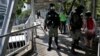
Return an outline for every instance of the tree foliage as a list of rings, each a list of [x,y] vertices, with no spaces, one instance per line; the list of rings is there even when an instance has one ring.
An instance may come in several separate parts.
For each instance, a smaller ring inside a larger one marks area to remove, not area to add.
[[[97,0],[97,4],[96,8],[97,16],[99,16],[100,18],[100,0]]]
[[[30,4],[31,0],[22,0],[18,1],[17,9],[16,13],[18,14],[16,15],[20,15],[22,11],[21,10],[21,9],[24,5],[24,3]]]
[[[23,0],[26,2],[24,3],[30,4],[31,2],[31,0]]]
[[[24,5],[24,1],[23,0],[19,0],[21,1],[18,1],[17,10],[16,11],[17,15],[20,15],[21,13],[21,9]]]

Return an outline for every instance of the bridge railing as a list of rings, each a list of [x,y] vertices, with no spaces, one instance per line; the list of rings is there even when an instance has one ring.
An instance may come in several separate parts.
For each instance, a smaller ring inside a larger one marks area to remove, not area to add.
[[[97,36],[99,40],[98,41],[98,45],[97,56],[100,56],[100,20],[96,21],[97,30],[96,28],[97,31],[97,35],[99,36]]]
[[[32,49],[33,45],[32,47],[34,40],[33,42],[34,33],[34,29],[33,31],[34,27],[40,26],[39,25],[38,23],[37,25],[27,28],[17,31],[4,35],[0,36],[0,38],[8,37],[9,35],[10,39],[9,37],[9,42],[7,48],[6,55],[9,56],[15,55],[19,53],[23,50],[28,50],[27,46],[28,47],[30,45],[32,46],[30,46]],[[30,34],[30,37],[28,37],[28,33],[29,35]],[[35,45],[34,46],[35,48]],[[35,49],[34,48],[34,50],[35,50]],[[30,32],[30,33],[29,33],[29,32]]]
[[[98,48],[98,56],[100,56],[100,39],[99,37]]]

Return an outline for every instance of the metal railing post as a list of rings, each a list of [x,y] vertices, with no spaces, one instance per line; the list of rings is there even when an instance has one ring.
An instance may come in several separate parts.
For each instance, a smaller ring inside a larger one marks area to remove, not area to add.
[[[18,0],[9,0],[9,2],[6,13],[5,18],[3,23],[1,35],[3,35],[11,32],[12,27],[14,18],[12,15],[11,17],[12,13],[15,13],[16,9],[15,8]],[[1,48],[0,46],[0,56],[5,56],[7,47],[8,39],[9,41],[9,36],[8,36],[4,38],[0,38],[0,42],[1,40],[0,44]],[[13,10],[14,8],[15,10]],[[11,18],[12,16],[13,18]],[[15,2],[16,2],[16,3],[15,4]],[[13,15],[14,15],[15,14],[13,14]]]
[[[36,42],[36,40],[34,36],[34,29],[32,29],[32,51],[33,53],[37,53]]]
[[[32,8],[31,6],[32,12],[31,24],[32,22],[34,26],[36,23],[35,12],[35,10],[34,3],[35,5],[34,0],[31,0],[31,4]],[[36,36],[37,37],[38,37],[37,32],[37,27],[34,27],[34,33]]]
[[[96,18],[96,0],[92,0],[92,9],[93,7],[92,11],[92,15],[95,20]]]

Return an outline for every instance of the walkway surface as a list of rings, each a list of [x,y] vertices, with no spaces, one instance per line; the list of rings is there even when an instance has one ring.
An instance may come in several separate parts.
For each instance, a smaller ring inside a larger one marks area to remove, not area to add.
[[[59,44],[61,49],[59,50],[56,49],[56,46],[54,40],[52,44],[53,50],[49,51],[47,51],[48,45],[48,35],[47,31],[45,35],[45,33],[41,27],[38,27],[37,30],[37,32],[39,36],[39,38],[36,38],[36,43],[38,56],[97,56],[97,41],[94,42],[93,47],[92,49],[85,47],[84,47],[83,43],[84,45],[83,41],[81,41],[80,42],[80,46],[83,48],[80,50],[78,49],[74,50],[78,53],[75,55],[73,55],[70,50],[71,49],[71,45],[72,39],[70,36],[70,34],[65,34],[67,35],[60,34],[60,31],[59,34]],[[38,19],[37,21],[41,22],[41,26],[43,27],[43,25],[44,19]],[[84,37],[81,37],[81,40],[83,40]]]

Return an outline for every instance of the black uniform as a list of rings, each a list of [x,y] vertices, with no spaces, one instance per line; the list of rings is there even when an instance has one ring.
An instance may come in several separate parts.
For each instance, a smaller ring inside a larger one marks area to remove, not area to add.
[[[57,46],[58,49],[58,28],[60,24],[60,22],[59,15],[53,10],[51,10],[47,13],[45,21],[45,25],[44,28],[48,28],[49,30],[49,41],[48,45],[49,45],[48,51],[52,50],[51,49],[52,37],[55,37],[55,42]]]
[[[79,6],[79,8],[78,6],[75,13],[72,13],[70,21],[71,31],[71,36],[73,40],[72,45],[72,49],[71,49],[74,54],[77,53],[73,50],[76,48],[81,48],[78,46],[81,35],[81,30],[83,23],[82,19],[80,15],[83,11],[84,7],[83,6]]]

